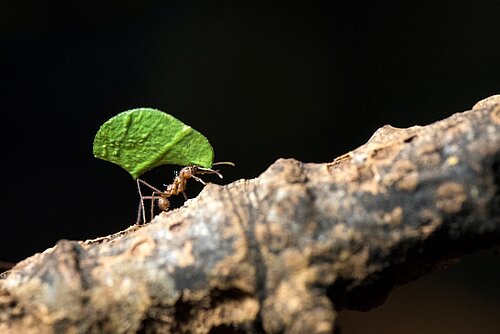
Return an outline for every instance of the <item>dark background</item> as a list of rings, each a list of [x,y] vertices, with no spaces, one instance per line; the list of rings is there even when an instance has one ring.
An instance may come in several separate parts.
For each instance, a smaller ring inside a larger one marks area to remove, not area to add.
[[[279,157],[292,157],[307,162],[326,162],[364,143],[376,129],[385,124],[401,127],[426,124],[470,108],[476,101],[500,91],[500,1],[418,1],[420,2],[376,1],[264,1],[158,1],[48,2],[27,3],[20,1],[0,1],[0,85],[2,153],[0,260],[14,262],[52,246],[61,238],[79,240],[106,235],[123,229],[135,222],[137,197],[134,181],[122,168],[92,157],[92,139],[101,124],[116,113],[143,105],[167,111],[206,135],[216,150],[216,161],[232,160],[238,167],[223,167],[224,183],[257,176]],[[341,318],[345,333],[495,333],[500,327],[499,257],[490,252],[469,257],[451,270],[435,273],[395,291],[384,306],[369,313],[344,312]],[[145,174],[144,178],[158,186],[171,181],[175,168],[166,166]],[[201,187],[190,182],[192,197]]]

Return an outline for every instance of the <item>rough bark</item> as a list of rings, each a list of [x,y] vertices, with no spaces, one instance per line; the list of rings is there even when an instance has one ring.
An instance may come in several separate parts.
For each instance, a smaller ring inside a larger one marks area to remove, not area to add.
[[[336,312],[344,308],[369,309],[382,303],[392,287],[412,280],[471,252],[500,244],[500,100],[497,96],[478,104],[473,110],[457,114],[428,126],[399,129],[388,126],[379,129],[366,144],[328,163],[304,163],[291,159],[280,159],[254,180],[240,180],[225,186],[208,184],[196,199],[188,201],[182,208],[158,215],[149,225],[137,226],[111,236],[87,241],[61,241],[54,247],[21,262],[0,280],[0,333],[45,333],[60,332],[83,333],[331,333],[335,331]]]

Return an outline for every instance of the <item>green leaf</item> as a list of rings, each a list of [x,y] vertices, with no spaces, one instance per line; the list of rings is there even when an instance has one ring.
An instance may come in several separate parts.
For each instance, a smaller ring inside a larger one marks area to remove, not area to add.
[[[166,164],[173,164],[182,166],[195,165],[207,168],[212,167],[214,154],[212,146],[202,134],[170,115],[159,110],[148,108],[139,108],[123,112],[111,118],[101,126],[95,137],[93,145],[93,152],[95,157],[115,163],[129,172],[134,179],[138,178],[141,174],[158,166]]]

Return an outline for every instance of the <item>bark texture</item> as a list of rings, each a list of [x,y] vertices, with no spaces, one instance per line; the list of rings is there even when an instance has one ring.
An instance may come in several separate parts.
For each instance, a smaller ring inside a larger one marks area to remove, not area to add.
[[[336,313],[343,308],[369,309],[382,303],[392,288],[454,261],[464,254],[500,244],[500,98],[495,96],[477,104],[475,108],[427,126],[402,129],[385,126],[378,130],[366,144],[328,163],[304,163],[291,159],[279,159],[255,180],[240,180],[225,186],[208,184],[197,198],[187,202],[182,208],[161,214],[148,224],[132,227],[115,235],[87,241],[61,241],[54,247],[21,262],[0,280],[0,333],[331,333],[335,331]]]

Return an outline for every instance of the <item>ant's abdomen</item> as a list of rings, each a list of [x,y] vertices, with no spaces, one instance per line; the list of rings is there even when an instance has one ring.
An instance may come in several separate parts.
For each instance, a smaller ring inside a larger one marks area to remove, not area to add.
[[[158,207],[163,211],[168,211],[170,204],[168,200],[168,199],[161,197],[158,200]]]

